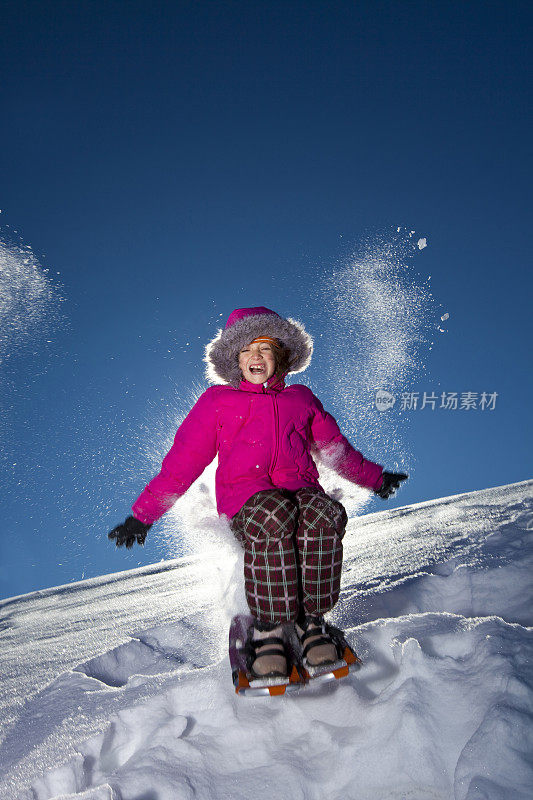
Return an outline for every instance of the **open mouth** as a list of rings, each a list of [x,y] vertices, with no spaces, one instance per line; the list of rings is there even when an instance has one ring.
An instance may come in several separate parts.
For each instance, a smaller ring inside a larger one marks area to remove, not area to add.
[[[248,367],[251,374],[263,374],[265,371],[265,367],[261,365],[253,365]]]

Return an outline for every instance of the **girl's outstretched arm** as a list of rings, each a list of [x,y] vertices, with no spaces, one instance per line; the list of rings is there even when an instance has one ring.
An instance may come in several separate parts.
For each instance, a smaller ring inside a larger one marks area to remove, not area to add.
[[[378,464],[364,458],[362,454],[354,448],[341,432],[337,423],[333,416],[325,411],[318,398],[313,396],[315,403],[315,414],[312,420],[311,431],[315,443],[326,463],[347,479],[363,487],[375,490],[381,486],[382,482],[383,467]]]
[[[134,517],[144,523],[151,524],[161,517],[187,490],[216,456],[217,450],[216,401],[217,387],[212,387],[203,393],[177,431],[173,445],[163,460],[160,473],[151,480],[132,507]]]

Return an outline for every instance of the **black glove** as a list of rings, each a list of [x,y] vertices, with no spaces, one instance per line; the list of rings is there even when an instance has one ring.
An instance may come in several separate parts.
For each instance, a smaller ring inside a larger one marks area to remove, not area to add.
[[[143,545],[148,531],[152,526],[151,524],[146,524],[140,521],[133,516],[128,516],[124,523],[117,526],[107,535],[110,540],[116,539],[116,546],[119,547],[125,544],[128,549],[132,547],[136,540],[138,544]]]
[[[384,471],[382,474],[383,481],[381,487],[374,492],[383,499],[387,499],[391,496],[395,494],[396,489],[400,486],[400,483],[408,478],[408,475],[404,473],[393,473]]]

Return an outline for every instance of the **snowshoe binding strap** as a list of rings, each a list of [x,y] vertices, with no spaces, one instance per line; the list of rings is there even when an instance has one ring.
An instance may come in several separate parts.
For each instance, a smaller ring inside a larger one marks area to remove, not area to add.
[[[261,679],[275,677],[287,677],[286,671],[272,670],[263,674],[259,673],[254,670],[254,664],[256,660],[265,656],[279,656],[287,659],[284,640],[280,637],[273,636],[255,640],[249,638],[245,646],[247,668],[251,675],[255,678]]]
[[[333,645],[336,653],[336,660],[342,657],[342,653],[338,642],[334,636],[330,635],[327,624],[314,619],[306,620],[306,628],[301,636],[299,636],[300,643],[303,647],[302,658],[307,658],[308,654],[312,649],[321,645]]]

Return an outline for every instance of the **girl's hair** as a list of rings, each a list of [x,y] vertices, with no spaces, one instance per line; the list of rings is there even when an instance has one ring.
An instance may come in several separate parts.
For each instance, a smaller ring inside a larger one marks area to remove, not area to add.
[[[275,375],[278,379],[285,376],[289,372],[292,365],[291,360],[291,351],[282,344],[278,347],[272,347],[275,361]]]

